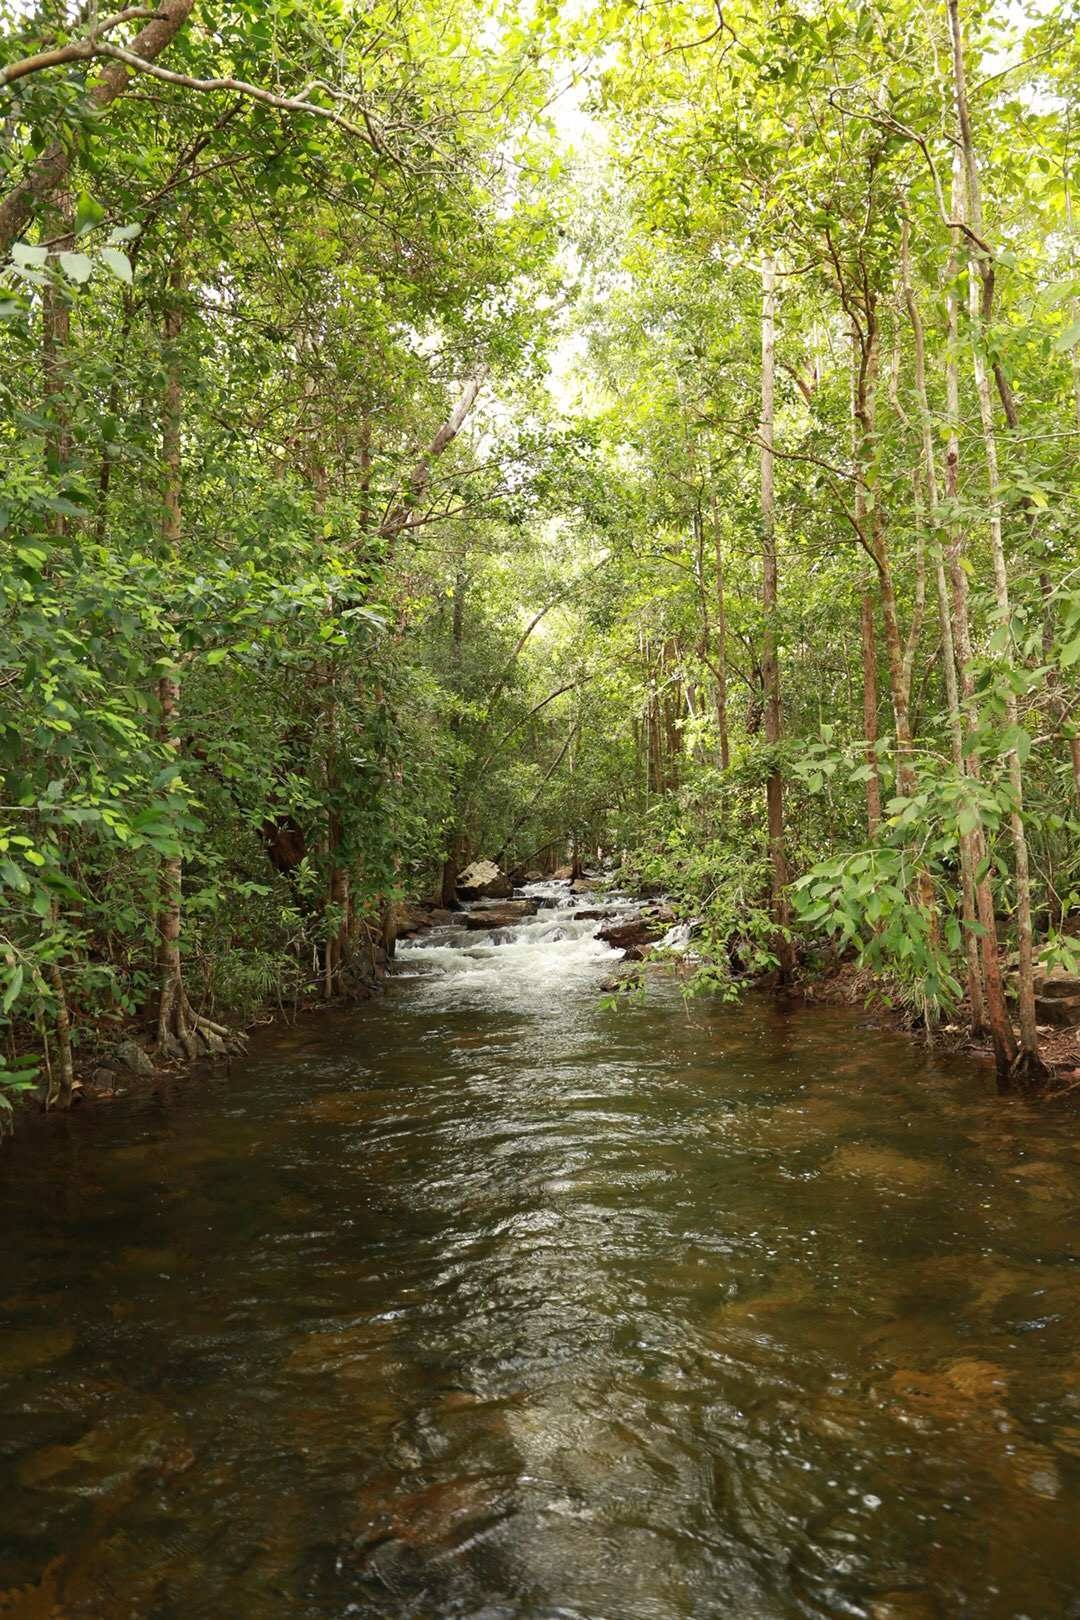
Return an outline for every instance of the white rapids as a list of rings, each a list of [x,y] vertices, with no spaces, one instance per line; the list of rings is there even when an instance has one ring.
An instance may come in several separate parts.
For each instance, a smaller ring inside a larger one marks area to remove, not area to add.
[[[469,1005],[479,1008],[549,1009],[572,991],[598,985],[602,975],[624,955],[595,936],[606,920],[634,914],[639,907],[625,896],[573,894],[565,882],[541,881],[525,885],[515,894],[539,902],[539,911],[508,927],[479,931],[460,926],[443,927],[398,945],[396,977],[421,978],[412,993],[434,1010]],[[604,915],[576,921],[575,913],[586,910]],[[469,908],[474,917],[486,909],[482,902]]]

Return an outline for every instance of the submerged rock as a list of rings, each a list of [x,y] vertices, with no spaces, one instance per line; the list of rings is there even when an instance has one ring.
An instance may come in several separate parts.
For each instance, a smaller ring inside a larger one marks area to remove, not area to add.
[[[25,1371],[60,1360],[74,1348],[75,1336],[69,1328],[44,1326],[7,1330],[0,1338],[0,1376],[13,1377]]]
[[[976,1359],[963,1359],[951,1363],[943,1369],[945,1378],[959,1393],[974,1400],[996,1398],[1002,1398],[1007,1390],[1008,1378],[1006,1370],[998,1364]]]
[[[640,985],[637,970],[627,967],[601,981],[600,990],[606,993],[610,993],[634,990]]]
[[[26,1488],[58,1492],[74,1496],[103,1497],[123,1487],[148,1468],[168,1474],[184,1471],[195,1459],[169,1414],[156,1412],[149,1416],[111,1417],[92,1427],[75,1444],[46,1446],[23,1460],[18,1469],[19,1483]]]
[[[840,1173],[866,1179],[871,1182],[916,1191],[926,1191],[935,1184],[936,1175],[933,1167],[891,1148],[866,1145],[852,1144],[838,1147],[826,1162],[827,1168]]]

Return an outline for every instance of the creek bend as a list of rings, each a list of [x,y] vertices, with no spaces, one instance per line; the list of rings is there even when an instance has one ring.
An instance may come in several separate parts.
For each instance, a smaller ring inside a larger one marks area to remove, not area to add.
[[[1063,1108],[1000,1101],[983,1068],[940,1060],[846,1009],[690,1003],[661,978],[642,1004],[604,1012],[597,987],[617,958],[572,916],[580,897],[494,935],[453,930],[405,947],[387,994],[376,1006],[264,1032],[228,1080],[184,1081],[82,1118],[41,1120],[0,1162],[3,1262],[0,1614],[127,1620],[438,1620],[762,1620],[855,1615],[881,1620],[1048,1620],[1080,1614],[1080,1376],[1076,1120]]]

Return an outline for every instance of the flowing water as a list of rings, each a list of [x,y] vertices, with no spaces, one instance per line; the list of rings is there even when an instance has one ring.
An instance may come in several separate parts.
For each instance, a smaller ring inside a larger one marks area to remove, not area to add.
[[[401,975],[375,1007],[264,1032],[229,1078],[184,1081],[68,1119],[30,1121],[0,1162],[0,1615],[36,1620],[692,1620],[857,1616],[881,1620],[1040,1620],[1080,1616],[1080,1383],[1077,1122],[1064,1106],[1000,1101],[981,1067],[939,1061],[845,1009],[684,1003],[673,980],[658,979],[644,1004],[604,1010],[597,987],[616,959],[567,903],[509,931],[432,937],[401,952]]]

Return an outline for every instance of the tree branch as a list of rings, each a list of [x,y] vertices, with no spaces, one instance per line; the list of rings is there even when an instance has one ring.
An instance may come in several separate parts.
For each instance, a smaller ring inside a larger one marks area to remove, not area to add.
[[[0,254],[6,254],[33,217],[35,207],[63,186],[70,172],[74,157],[74,148],[68,141],[59,138],[52,141],[31,165],[24,177],[0,202]],[[183,28],[194,8],[194,0],[165,0],[132,43],[139,61],[148,63],[161,54]],[[129,81],[128,68],[119,61],[105,70],[90,90],[88,99],[94,111],[104,110],[122,95]],[[100,54],[103,42],[99,42],[94,54]]]
[[[487,374],[485,366],[476,377],[468,382],[452,411],[436,432],[427,448],[416,463],[406,481],[406,491],[396,501],[391,497],[377,531],[380,538],[395,539],[402,531],[418,524],[417,506],[431,483],[431,463],[444,452],[457,436],[475,404]]]
[[[224,91],[231,92],[279,110],[306,113],[326,120],[368,142],[376,151],[383,153],[385,149],[369,111],[361,106],[359,110],[364,124],[363,129],[333,108],[324,107],[307,99],[313,89],[320,88],[332,96],[339,95],[322,81],[312,82],[298,97],[283,96],[251,83],[230,77],[202,79],[161,67],[134,52],[107,42],[99,42],[94,54],[111,57],[138,72],[147,74],[165,83],[205,93]]]
[[[127,22],[137,20],[161,20],[163,15],[160,11],[139,7],[130,7],[102,20],[93,27],[88,35],[81,39],[40,52],[15,62],[0,70],[0,89],[25,77],[72,61],[91,59],[100,53],[100,36]]]

